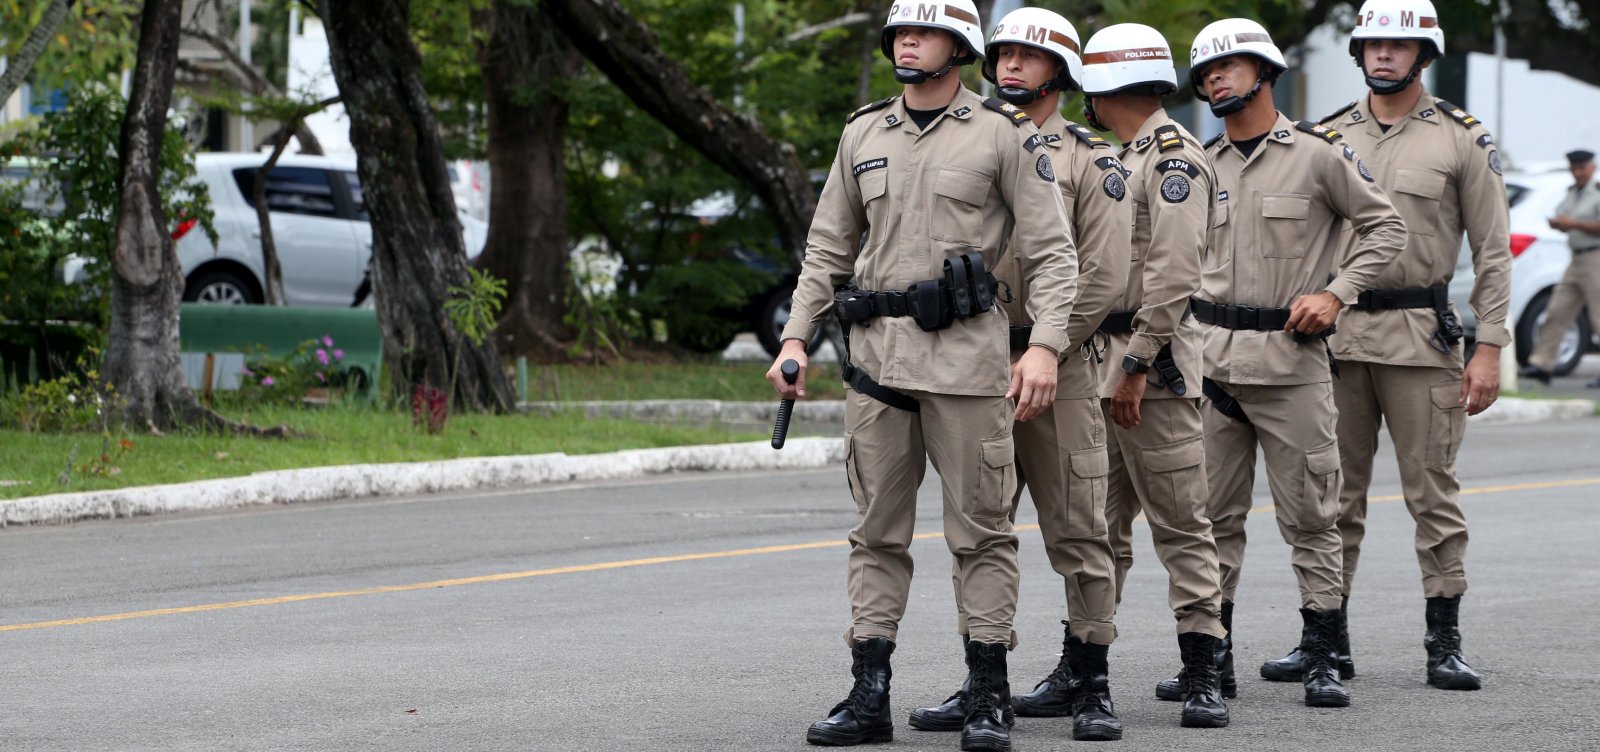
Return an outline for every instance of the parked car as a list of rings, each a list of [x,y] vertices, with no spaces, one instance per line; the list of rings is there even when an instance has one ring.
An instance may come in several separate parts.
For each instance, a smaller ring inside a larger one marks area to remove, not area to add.
[[[1517,362],[1524,365],[1533,348],[1535,338],[1546,317],[1546,311],[1555,286],[1563,275],[1572,257],[1565,233],[1549,228],[1548,220],[1572,183],[1572,177],[1564,167],[1554,167],[1550,170],[1506,173],[1505,179],[1510,207],[1510,245],[1513,261],[1509,324],[1515,333]],[[1475,279],[1470,247],[1464,242],[1450,290],[1451,297],[1460,315],[1469,345],[1476,340],[1477,319],[1468,302]],[[1579,317],[1565,335],[1559,348],[1554,374],[1570,374],[1586,353],[1600,349],[1586,313]]]
[[[371,252],[371,229],[354,159],[284,154],[269,175],[265,197],[271,214],[273,235],[282,271],[286,304],[300,306],[359,306]],[[186,283],[183,301],[224,304],[259,304],[265,302],[259,221],[252,201],[254,177],[268,155],[257,153],[207,153],[196,156],[197,175],[209,188],[219,242],[214,246],[203,232],[196,232],[192,221],[180,223],[174,230],[177,253]],[[459,215],[469,259],[478,255],[487,241],[487,224],[460,211]],[[70,262],[66,278],[76,278]]]

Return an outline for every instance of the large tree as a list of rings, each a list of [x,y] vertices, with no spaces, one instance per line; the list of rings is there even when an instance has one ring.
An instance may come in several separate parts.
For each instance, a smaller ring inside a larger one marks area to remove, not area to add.
[[[581,66],[581,58],[556,30],[544,6],[531,0],[495,0],[492,6],[474,15],[481,35],[479,54],[487,113],[488,153],[492,180],[487,244],[475,264],[508,283],[510,294],[495,332],[505,352],[529,355],[542,362],[561,358],[566,348],[565,298],[568,290],[565,160],[570,88]]]
[[[389,365],[399,384],[425,384],[448,390],[453,382],[455,402],[470,409],[507,411],[513,408],[513,395],[492,339],[476,347],[456,329],[444,309],[451,287],[468,285],[467,258],[436,121],[419,75],[420,57],[409,35],[410,0],[374,0],[355,2],[320,0],[320,14],[327,26],[334,75],[351,121],[351,141],[358,155],[358,172],[373,231],[373,287]]]

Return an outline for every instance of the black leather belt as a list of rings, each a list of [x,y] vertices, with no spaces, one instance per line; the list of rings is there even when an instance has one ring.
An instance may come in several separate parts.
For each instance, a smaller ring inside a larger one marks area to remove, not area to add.
[[[1030,345],[1032,327],[1030,324],[1025,326],[1011,326],[1009,332],[1009,345],[1011,350],[1026,350]]]
[[[1234,330],[1279,331],[1285,329],[1291,312],[1286,308],[1270,308],[1222,304],[1218,304],[1196,298],[1191,300],[1192,310],[1197,320],[1203,323]]]
[[[1130,310],[1114,310],[1108,313],[1097,329],[1100,332],[1108,335],[1134,332],[1134,321],[1140,309],[1132,309]]]
[[[906,292],[896,291],[875,291],[859,290],[858,294],[838,302],[841,312],[853,323],[862,323],[878,317],[902,317],[908,315],[909,309]]]
[[[1433,287],[1422,287],[1384,290],[1372,289],[1360,293],[1353,309],[1362,311],[1434,308],[1435,292]],[[1445,288],[1443,284],[1435,287]]]

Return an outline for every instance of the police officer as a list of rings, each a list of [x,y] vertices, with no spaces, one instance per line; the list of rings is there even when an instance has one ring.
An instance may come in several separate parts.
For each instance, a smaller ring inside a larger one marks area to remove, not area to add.
[[[1264,453],[1280,534],[1292,549],[1291,560],[1299,585],[1307,661],[1303,679],[1307,706],[1346,707],[1350,698],[1334,667],[1334,640],[1343,628],[1341,545],[1337,523],[1341,477],[1326,337],[1342,307],[1353,304],[1406,244],[1404,224],[1353,149],[1341,143],[1339,133],[1310,122],[1292,122],[1274,109],[1272,83],[1288,69],[1281,53],[1260,23],[1230,18],[1205,27],[1191,48],[1191,83],[1197,95],[1225,120],[1225,132],[1207,145],[1218,180],[1214,210],[1218,215],[1202,270],[1201,294],[1192,301],[1195,316],[1204,326],[1205,453],[1210,494],[1209,515],[1217,545],[1224,600],[1236,600],[1258,443]],[[1356,246],[1340,258],[1339,233],[1345,220],[1353,225]]]
[[[1169,574],[1169,602],[1174,614],[1184,668],[1179,678],[1158,686],[1158,697],[1184,701],[1181,724],[1192,727],[1223,727],[1229,722],[1214,660],[1226,635],[1227,612],[1222,611],[1216,547],[1208,517],[1200,401],[1200,331],[1188,314],[1189,298],[1199,292],[1201,263],[1212,221],[1216,179],[1201,143],[1164,111],[1161,98],[1179,90],[1170,48],[1158,30],[1139,24],[1117,24],[1097,32],[1084,47],[1085,112],[1091,125],[1114,133],[1124,146],[1119,156],[1130,175],[1128,185],[1135,209],[1131,272],[1113,312],[1100,327],[1109,335],[1108,362],[1119,367],[1105,369],[1103,406],[1112,421],[1107,521],[1116,558],[1118,596],[1132,561],[1132,525],[1141,510],[1148,519],[1157,556]]]
[[[1059,114],[1061,93],[1078,90],[1081,66],[1077,31],[1063,16],[1041,8],[1022,8],[1003,17],[990,37],[982,70],[1002,99],[1022,109],[1038,125],[1040,137],[1027,148],[1050,157],[1071,225],[1080,271],[1077,296],[1067,330],[1070,341],[1084,345],[1061,361],[1053,406],[1014,429],[1018,485],[1010,507],[1014,517],[1024,483],[1036,507],[1048,557],[1054,570],[1064,578],[1069,618],[1060,665],[1029,693],[1010,698],[1017,715],[1036,717],[1074,716],[1074,739],[1115,740],[1123,731],[1111,704],[1106,653],[1116,634],[1112,555],[1105,529],[1106,430],[1098,399],[1099,359],[1090,338],[1126,282],[1132,213],[1121,168],[1106,140]],[[1010,319],[1013,360],[1026,352],[1031,334],[1027,309],[1034,295],[1024,275],[1023,257],[1009,252],[996,272],[1004,287],[1016,292],[1005,306]],[[959,729],[967,692],[958,691],[942,705],[912,712],[911,726],[932,731]],[[962,572],[955,571],[959,631],[966,635]],[[1050,217],[1049,206],[1023,206],[1018,211]]]
[[[1586,305],[1593,329],[1600,333],[1600,252],[1600,205],[1600,185],[1595,182],[1594,152],[1579,150],[1566,154],[1575,182],[1556,209],[1556,215],[1547,221],[1551,228],[1567,233],[1572,259],[1550,300],[1547,317],[1535,340],[1535,346],[1521,375],[1549,384],[1560,342]],[[1588,387],[1600,388],[1599,378]]]
[[[791,387],[779,375],[782,360],[806,364],[805,346],[830,308],[847,324],[846,471],[861,520],[849,535],[848,586],[853,621],[846,633],[855,681],[848,695],[806,733],[811,744],[845,745],[892,740],[888,665],[909,593],[917,489],[930,459],[942,480],[945,539],[961,570],[968,627],[971,698],[962,734],[962,749],[1005,750],[1011,745],[1001,709],[1009,692],[1006,665],[1017,593],[1016,539],[1008,513],[1015,481],[1012,419],[1029,420],[1052,405],[1059,358],[1071,349],[1067,329],[1076,281],[1076,259],[1049,155],[1038,149],[1039,133],[1022,111],[997,100],[986,100],[964,88],[953,71],[982,57],[983,44],[977,11],[971,0],[945,0],[939,3],[900,2],[891,7],[881,46],[905,87],[903,95],[866,105],[850,116],[816,211],[782,349],[767,376],[784,398],[804,397],[804,377]],[[991,275],[1011,243],[1030,290],[1028,313],[1034,320],[1028,351],[1009,367],[1008,317],[994,302]]]
[[[1361,7],[1350,42],[1350,52],[1364,73],[1371,93],[1323,120],[1357,151],[1404,219],[1408,232],[1406,251],[1341,316],[1331,341],[1339,372],[1333,388],[1339,416],[1337,428],[1344,480],[1339,525],[1343,549],[1343,609],[1347,611],[1366,524],[1368,493],[1380,426],[1386,423],[1398,461],[1406,503],[1415,523],[1415,540],[1425,598],[1428,683],[1446,689],[1478,689],[1480,677],[1462,660],[1456,614],[1467,586],[1463,560],[1469,531],[1459,502],[1454,466],[1468,415],[1485,411],[1498,395],[1500,350],[1511,342],[1506,325],[1511,275],[1507,202],[1497,149],[1482,123],[1455,106],[1426,92],[1419,73],[1444,54],[1444,34],[1429,0],[1369,0]],[[1471,300],[1479,322],[1477,352],[1463,370],[1462,332],[1447,292],[1456,267],[1463,229],[1470,241],[1476,274]],[[1288,656],[1262,664],[1261,676],[1273,681],[1301,681],[1304,654],[1292,650]],[[1340,632],[1337,648],[1341,677],[1355,675],[1347,632]]]

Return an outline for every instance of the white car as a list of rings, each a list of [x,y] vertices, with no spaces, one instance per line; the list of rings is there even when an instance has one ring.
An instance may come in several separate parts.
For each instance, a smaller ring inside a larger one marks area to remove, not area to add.
[[[1571,260],[1566,234],[1549,227],[1548,221],[1574,180],[1565,166],[1552,166],[1549,170],[1505,173],[1505,179],[1510,207],[1510,246],[1513,257],[1510,323],[1515,336],[1518,362],[1524,365],[1532,350],[1535,338],[1546,317],[1546,310],[1555,285],[1559,282]],[[1464,242],[1450,291],[1469,338],[1474,338],[1477,321],[1468,301],[1475,278],[1470,249]],[[1594,347],[1587,315],[1581,315],[1565,335],[1558,351],[1555,373],[1562,376],[1574,369],[1585,353]]]
[[[357,290],[362,287],[371,254],[371,229],[353,159],[284,154],[269,175],[266,191],[274,239],[282,272],[286,304],[299,306],[348,306],[359,304]],[[268,155],[256,153],[204,153],[196,156],[197,174],[208,185],[219,241],[215,246],[188,221],[175,228],[176,249],[186,283],[183,301],[228,304],[255,304],[265,302],[259,221],[251,199],[254,176]],[[487,236],[487,224],[458,211],[469,259],[482,252]]]

